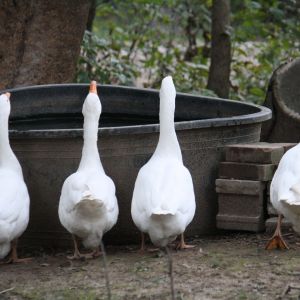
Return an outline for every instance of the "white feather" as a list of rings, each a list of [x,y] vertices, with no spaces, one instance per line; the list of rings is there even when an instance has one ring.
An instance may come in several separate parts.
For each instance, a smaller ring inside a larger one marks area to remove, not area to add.
[[[193,219],[195,212],[195,198],[192,179],[190,173],[187,168],[183,165],[181,151],[176,135],[174,125],[175,97],[176,93],[174,85],[171,77],[167,77],[163,80],[160,92],[160,138],[156,149],[150,160],[141,169],[138,174],[134,189],[131,210],[132,217],[135,224],[141,232],[148,233],[152,242],[158,246],[165,246],[176,238],[179,234],[183,233],[188,225]]]
[[[272,180],[271,184],[270,191],[271,202],[275,209],[294,225],[293,226],[296,232],[300,233],[300,143],[285,153],[281,160]]]
[[[4,258],[10,251],[10,243],[15,239],[21,236],[27,227],[29,220],[29,195],[24,181],[21,167],[9,144],[8,133],[8,120],[10,112],[10,104],[6,95],[1,95],[0,98],[0,188],[1,192],[0,197],[0,259]]]
[[[112,180],[105,173],[100,160],[97,145],[98,123],[101,111],[101,105],[100,100],[96,94],[89,93],[83,105],[84,123],[84,143],[80,165],[77,171],[66,179],[63,185],[59,205],[59,216],[61,224],[71,233],[82,239],[85,247],[90,248],[96,248],[100,244],[103,234],[112,228],[117,221],[118,213],[118,208],[117,199],[115,195],[115,186]]]

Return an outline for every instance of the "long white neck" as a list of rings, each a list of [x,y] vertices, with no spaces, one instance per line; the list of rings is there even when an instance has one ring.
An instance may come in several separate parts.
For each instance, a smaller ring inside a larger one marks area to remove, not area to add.
[[[160,101],[160,111],[159,115],[160,123],[160,130],[159,141],[156,149],[154,155],[165,156],[176,158],[182,162],[182,156],[180,147],[177,138],[175,130],[174,118],[175,108],[175,98],[163,96],[161,96]]]
[[[8,123],[8,116],[6,116],[0,115],[0,168],[6,168],[17,172],[18,173],[22,176],[22,170],[20,165],[17,159],[10,146],[9,140]]]
[[[99,117],[89,116],[84,117],[84,127],[83,125],[84,132],[84,136],[83,134],[84,141],[82,153],[82,156],[78,170],[92,170],[96,169],[104,172],[100,159],[97,143],[98,137],[98,125]]]

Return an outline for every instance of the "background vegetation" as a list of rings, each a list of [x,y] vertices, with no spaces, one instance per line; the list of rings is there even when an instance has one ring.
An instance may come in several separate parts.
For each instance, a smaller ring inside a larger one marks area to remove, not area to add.
[[[211,39],[211,14],[212,0],[111,0],[95,0],[96,12],[92,27],[85,32],[77,67],[76,82],[88,82],[92,77],[102,83],[158,88],[162,77],[169,74],[173,76],[178,91],[209,95],[214,95],[214,92],[207,89],[207,83],[210,61]],[[300,7],[300,1],[294,0],[246,0],[242,1],[231,1],[231,27],[227,29],[231,37],[231,51],[230,98],[257,103],[263,102],[267,85],[272,71],[282,63],[300,55],[300,23],[299,19]]]

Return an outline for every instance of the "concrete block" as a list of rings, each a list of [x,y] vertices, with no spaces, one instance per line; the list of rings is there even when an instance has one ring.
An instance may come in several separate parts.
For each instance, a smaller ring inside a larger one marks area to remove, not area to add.
[[[284,153],[291,149],[292,148],[298,144],[296,143],[271,143],[274,145],[279,145],[277,146],[283,147],[284,151]]]
[[[277,211],[276,210],[273,206],[270,200],[270,195],[267,195],[267,200],[266,198],[267,202],[266,200],[267,204],[267,212],[269,217],[277,217],[278,215]]]
[[[264,210],[264,197],[262,192],[260,195],[246,195],[224,194],[218,194],[218,203],[219,213],[227,215],[231,215],[252,216],[257,216],[263,214]]]
[[[242,230],[252,231],[257,232],[265,229],[264,210],[264,191],[262,188],[258,195],[248,195],[228,194],[224,193],[218,195],[218,205],[219,209],[217,217],[217,227],[221,229]]]
[[[226,179],[242,179],[246,180],[265,181],[269,181],[272,179],[276,166],[273,164],[260,164],[246,163],[226,162],[222,162],[219,166],[219,178]]]
[[[250,144],[242,144],[232,145],[225,147],[225,160],[228,162],[256,163],[265,164],[278,164],[280,160],[284,153],[284,149],[283,144],[261,143],[254,143]]]
[[[258,181],[245,180],[223,179],[217,179],[216,182],[216,192],[220,194],[228,194],[249,195],[260,195],[264,189],[265,189],[266,185],[264,182]]]
[[[217,217],[217,228],[231,230],[238,230],[256,232],[260,232],[265,230],[264,218],[262,216],[252,217],[243,216],[227,215],[218,214]]]
[[[277,224],[277,217],[271,217],[267,219],[265,223],[266,232],[273,234],[276,228]],[[287,219],[283,218],[281,228],[282,232],[289,232],[293,230],[292,225]]]
[[[270,195],[270,191],[271,181],[268,181],[267,184],[267,189],[266,189],[268,197]],[[274,173],[275,173],[275,172],[274,171]]]
[[[267,212],[269,217],[271,217],[278,216],[278,214],[276,210],[271,203],[267,203]]]

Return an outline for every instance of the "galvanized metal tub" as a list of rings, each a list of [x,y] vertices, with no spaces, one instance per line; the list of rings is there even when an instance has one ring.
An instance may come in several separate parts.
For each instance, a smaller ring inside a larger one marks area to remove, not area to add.
[[[82,104],[88,92],[88,84],[65,84],[63,85],[50,85],[11,89],[11,106],[10,133],[11,145],[22,166],[31,199],[30,218],[29,226],[22,239],[27,244],[54,248],[69,245],[70,236],[60,224],[57,211],[61,188],[66,177],[76,171],[81,157],[82,141]],[[217,200],[215,190],[215,182],[219,162],[222,156],[223,147],[229,144],[255,142],[260,140],[261,123],[271,117],[270,109],[240,102],[178,93],[176,100],[176,129],[183,156],[184,163],[192,174],[195,189],[197,205],[195,218],[187,230],[187,235],[209,234],[216,230]],[[151,156],[157,144],[159,128],[158,121],[159,98],[158,91],[115,86],[97,86],[103,109],[99,125],[99,149],[102,162],[107,173],[115,182],[120,211],[118,223],[105,237],[106,243],[131,243],[139,240],[139,234],[131,219],[130,211],[131,199],[136,177],[140,168]]]

